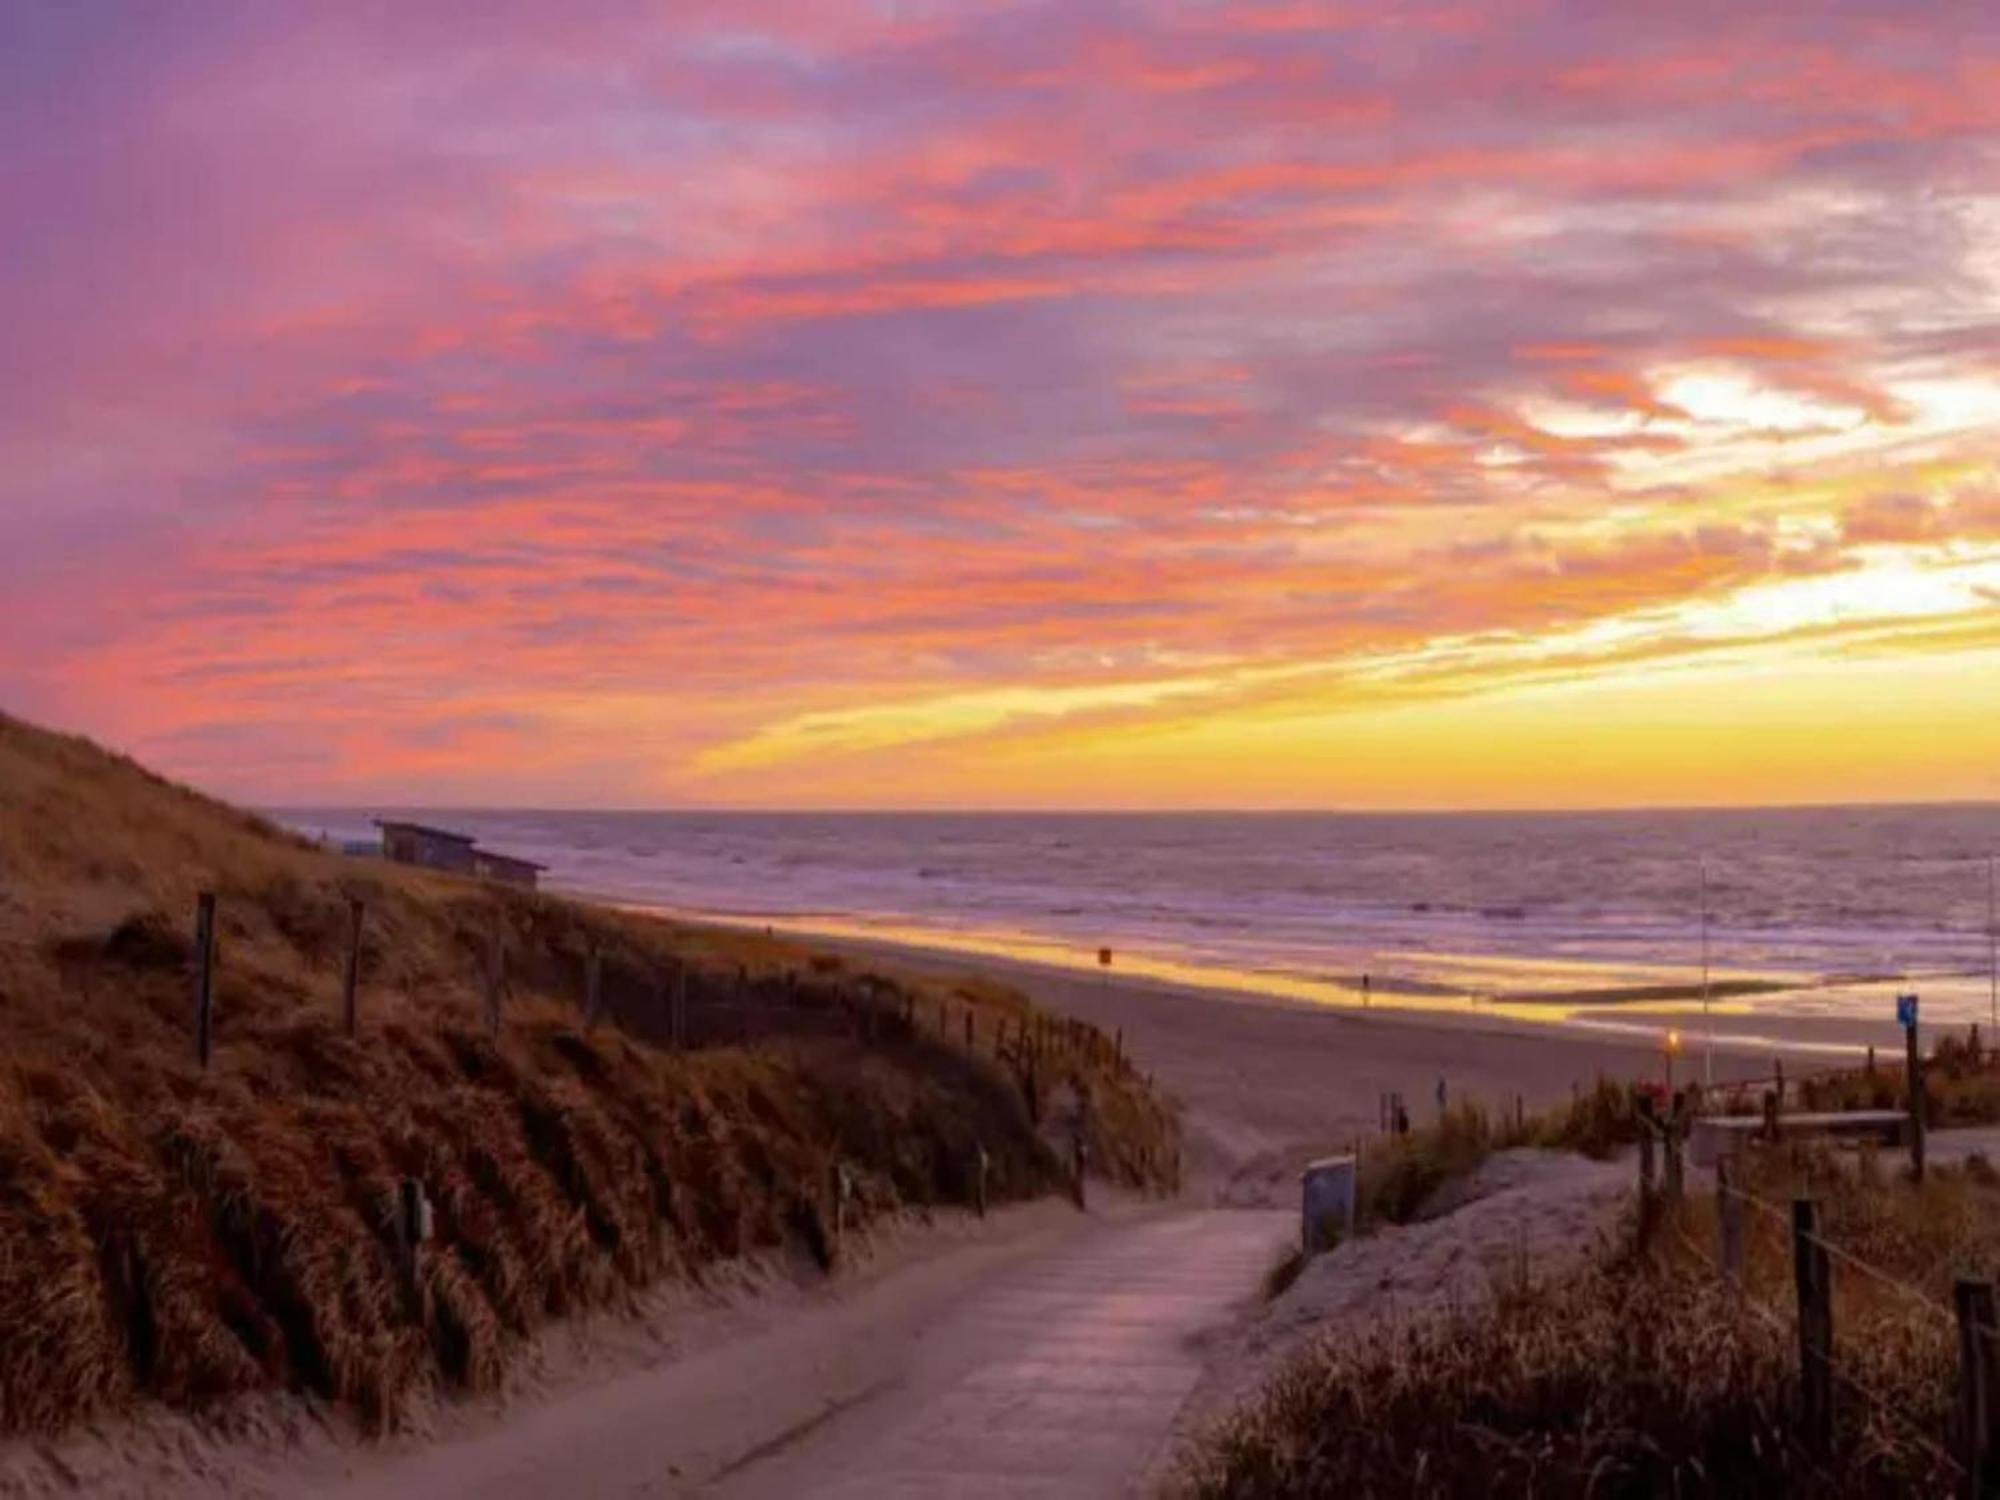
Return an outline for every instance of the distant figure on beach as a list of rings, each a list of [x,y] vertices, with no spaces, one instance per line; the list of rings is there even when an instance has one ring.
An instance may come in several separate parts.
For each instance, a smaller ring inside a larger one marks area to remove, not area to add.
[[[1371,976],[1365,972],[1361,977],[1361,988],[1365,1008],[1371,1003]]]

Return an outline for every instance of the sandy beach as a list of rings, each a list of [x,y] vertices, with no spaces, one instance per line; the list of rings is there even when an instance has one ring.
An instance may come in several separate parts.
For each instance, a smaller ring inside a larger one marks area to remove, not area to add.
[[[1530,1113],[1560,1104],[1601,1076],[1617,1079],[1665,1079],[1665,1055],[1646,1029],[1685,1026],[1676,1080],[1702,1077],[1704,1033],[1697,1018],[1620,1012],[1614,1020],[1638,1033],[1521,1020],[1495,1014],[1413,1010],[1380,1003],[1366,1010],[1203,990],[1109,975],[1091,976],[1047,965],[896,945],[851,943],[832,945],[931,973],[979,972],[1001,976],[1047,1006],[1124,1035],[1127,1050],[1184,1109],[1189,1193],[1199,1201],[1246,1206],[1291,1203],[1300,1165],[1377,1132],[1380,1095],[1400,1092],[1414,1122],[1432,1117],[1441,1079],[1449,1100],[1475,1099],[1495,1109],[1512,1109],[1517,1098]],[[1858,1059],[1860,1048],[1875,1044],[1887,1057],[1902,1044],[1893,1025],[1786,1018],[1776,1043],[1754,1017],[1716,1017],[1715,1081],[1771,1077],[1775,1059],[1795,1073]]]

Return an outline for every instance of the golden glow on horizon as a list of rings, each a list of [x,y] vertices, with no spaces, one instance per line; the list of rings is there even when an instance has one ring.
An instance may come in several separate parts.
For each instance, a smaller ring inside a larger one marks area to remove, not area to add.
[[[1865,547],[1846,570],[1756,583],[1716,599],[1678,602],[1537,635],[1441,638],[1414,649],[1321,663],[1254,666],[1088,689],[957,694],[776,721],[707,755],[701,766],[710,777],[799,766],[839,781],[838,763],[927,750],[925,785],[952,774],[949,749],[971,734],[1002,773],[955,785],[947,797],[1035,801],[1082,766],[1130,761],[1133,774],[1116,782],[1119,805],[1360,802],[1423,806],[1531,805],[1641,800],[1671,802],[1862,800],[1908,796],[1906,776],[1935,796],[1975,799],[2000,794],[2000,543]],[[1807,780],[1794,772],[1802,735],[1814,739],[1814,774]]]

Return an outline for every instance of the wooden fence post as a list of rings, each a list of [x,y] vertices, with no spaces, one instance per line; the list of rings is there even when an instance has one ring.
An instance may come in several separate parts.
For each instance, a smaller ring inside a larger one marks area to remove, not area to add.
[[[212,1041],[213,981],[216,897],[214,892],[201,892],[198,896],[194,948],[195,980],[195,1050],[199,1066],[205,1071],[210,1061]]]
[[[396,1243],[402,1252],[402,1271],[410,1280],[410,1295],[416,1304],[418,1322],[430,1323],[430,1286],[424,1282],[424,1244],[430,1240],[430,1198],[424,1197],[424,1185],[415,1178],[404,1178],[396,1196]]]
[[[1773,1091],[1766,1090],[1762,1097],[1763,1133],[1767,1142],[1775,1143],[1780,1137],[1779,1111],[1777,1097]]]
[[[1811,1452],[1822,1456],[1831,1451],[1833,1430],[1832,1367],[1833,1333],[1832,1329],[1830,1259],[1820,1238],[1817,1200],[1802,1197],[1793,1202],[1793,1251],[1799,1339],[1802,1437]]]
[[[1655,1189],[1655,1135],[1650,1116],[1642,1116],[1639,1137],[1639,1176],[1638,1247],[1641,1254],[1649,1253],[1657,1214],[1657,1201]]]
[[[839,1260],[844,1239],[846,1212],[850,1189],[850,1178],[845,1164],[835,1160],[832,1171],[832,1195],[834,1199],[834,1214],[832,1259]]]
[[[1716,1193],[1718,1236],[1718,1262],[1725,1278],[1734,1286],[1740,1289],[1743,1283],[1744,1240],[1743,1229],[1743,1202],[1733,1189],[1730,1158],[1723,1156],[1716,1162]]]
[[[1080,1212],[1087,1209],[1085,1180],[1086,1150],[1083,1128],[1079,1122],[1073,1137],[1072,1165],[1073,1175],[1073,1190],[1075,1205]]]
[[[1778,1107],[1781,1113],[1785,1104],[1786,1082],[1782,1057],[1774,1059],[1774,1088]]]
[[[350,1038],[356,1037],[358,1030],[358,983],[365,913],[365,904],[360,898],[349,898],[350,917],[348,946],[343,981],[343,1012],[345,1033]]]
[[[432,1236],[432,1210],[419,1179],[406,1177],[401,1181],[398,1199],[398,1230],[405,1263],[404,1268],[420,1298],[423,1291],[423,1247]]]
[[[487,1019],[489,1032],[497,1037],[501,1028],[505,958],[504,937],[500,920],[496,913],[492,931],[487,980]]]
[[[1925,1173],[1925,1119],[1923,1075],[1918,1026],[1914,1020],[1906,1028],[1906,1077],[1908,1124],[1912,1176],[1916,1182],[1922,1183]]]
[[[1683,1114],[1677,1103],[1664,1125],[1664,1186],[1666,1202],[1678,1208],[1683,1199],[1684,1178],[1683,1173],[1683,1138],[1685,1127]]]
[[[1639,1161],[1638,1210],[1636,1229],[1637,1247],[1641,1255],[1649,1254],[1657,1225],[1658,1207],[1656,1156],[1658,1134],[1653,1102],[1649,1094],[1638,1093],[1633,1101],[1638,1128]]]
[[[1997,1309],[1993,1282],[1961,1277],[1954,1284],[1954,1298],[1959,1338],[1958,1433],[1969,1498],[2000,1494],[2000,1388],[2000,1313]]]
[[[976,1170],[975,1187],[975,1197],[977,1214],[982,1220],[987,1216],[988,1204],[988,1180],[990,1161],[988,1154],[982,1144],[976,1147],[975,1166]]]

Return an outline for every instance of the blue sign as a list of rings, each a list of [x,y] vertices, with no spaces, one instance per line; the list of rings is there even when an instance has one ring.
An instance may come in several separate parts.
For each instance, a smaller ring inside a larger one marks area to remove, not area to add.
[[[1896,1012],[1897,1023],[1906,1030],[1917,1026],[1919,999],[1915,993],[1897,995]]]

